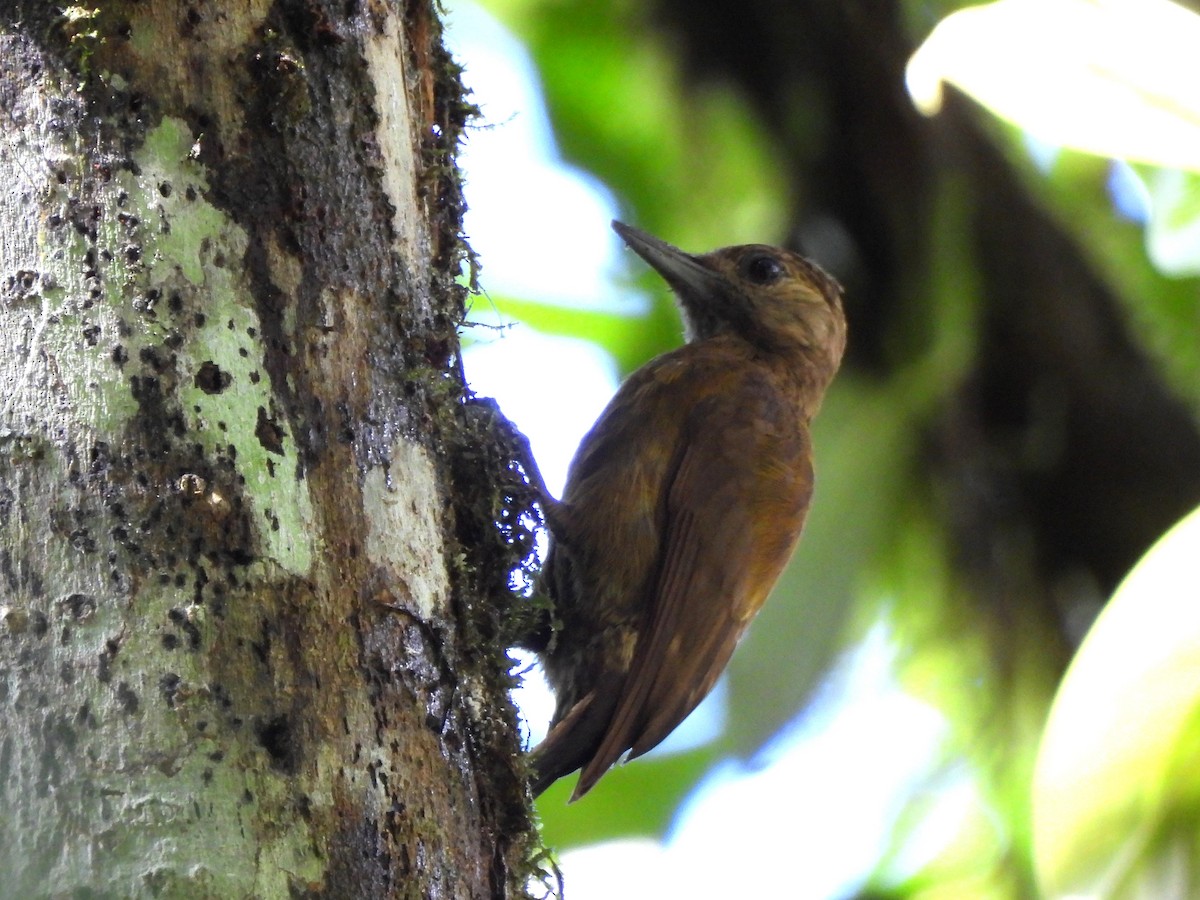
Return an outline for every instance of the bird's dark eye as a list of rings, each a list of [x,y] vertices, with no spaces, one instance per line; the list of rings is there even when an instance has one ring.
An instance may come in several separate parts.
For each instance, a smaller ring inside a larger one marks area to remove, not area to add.
[[[760,285],[770,284],[780,279],[784,273],[784,266],[779,260],[769,254],[757,254],[748,258],[743,265],[744,275],[751,281]]]

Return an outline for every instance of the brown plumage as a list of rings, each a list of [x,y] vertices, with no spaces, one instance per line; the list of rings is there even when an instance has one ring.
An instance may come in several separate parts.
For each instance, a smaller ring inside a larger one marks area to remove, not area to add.
[[[578,449],[561,502],[545,500],[551,541],[542,582],[554,605],[558,628],[540,655],[558,704],[547,738],[532,752],[535,795],[560,777],[583,768],[572,799],[582,796],[628,750],[633,759],[662,741],[710,691],[791,554],[802,529],[813,487],[809,425],[839,364],[847,336],[839,286],[815,265],[789,251],[762,245],[735,246],[694,257],[636,229],[614,222],[614,228],[675,290],[687,328],[688,343],[640,368],[626,380]]]

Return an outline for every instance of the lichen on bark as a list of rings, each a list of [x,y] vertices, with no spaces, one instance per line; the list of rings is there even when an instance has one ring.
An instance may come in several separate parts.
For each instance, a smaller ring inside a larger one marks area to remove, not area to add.
[[[307,0],[244,5],[111,2],[64,12],[28,2],[0,21],[0,103],[9,126],[0,137],[0,161],[13,188],[0,198],[4,413],[0,426],[0,786],[0,866],[17,895],[84,890],[111,896],[509,896],[523,894],[534,845],[499,632],[510,569],[531,548],[485,535],[526,499],[492,432],[477,427],[457,363],[461,200],[451,162],[464,102],[429,6],[369,3],[360,11]]]

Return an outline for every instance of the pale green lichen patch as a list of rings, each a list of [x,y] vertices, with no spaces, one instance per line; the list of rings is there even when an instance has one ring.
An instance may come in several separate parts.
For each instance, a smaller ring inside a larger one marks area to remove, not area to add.
[[[146,259],[152,281],[161,281],[175,266],[192,285],[204,285],[207,255],[212,260],[215,242],[226,245],[239,261],[245,248],[245,234],[220,211],[203,200],[202,194],[207,188],[204,170],[195,159],[204,135],[194,136],[183,120],[167,117],[146,134],[145,143],[136,156],[140,171],[133,194],[153,249]]]
[[[237,293],[227,272],[214,272],[211,278],[213,314],[194,332],[193,339],[179,351],[180,399],[206,453],[231,459],[244,480],[243,495],[253,503],[264,554],[295,575],[307,576],[313,559],[312,537],[314,516],[306,482],[296,477],[298,464],[296,443],[282,425],[274,424],[273,401],[269,388],[269,378],[257,353],[258,316],[237,302]],[[263,429],[269,429],[270,437],[264,440]]]
[[[269,376],[261,356],[261,327],[241,267],[247,244],[246,232],[206,200],[207,181],[193,149],[197,140],[181,120],[166,118],[148,133],[146,142],[135,158],[139,172],[131,189],[141,221],[142,253],[157,304],[177,302],[182,310],[191,314],[187,336],[174,351],[178,398],[188,427],[209,458],[230,461],[242,478],[240,488],[251,505],[262,544],[260,552],[296,575],[307,575],[313,560],[313,512],[306,482],[298,477],[297,447],[276,409]]]

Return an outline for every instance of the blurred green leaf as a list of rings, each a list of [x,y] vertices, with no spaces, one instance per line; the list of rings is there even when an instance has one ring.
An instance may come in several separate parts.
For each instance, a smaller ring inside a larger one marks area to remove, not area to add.
[[[1088,896],[1111,898],[1191,897],[1200,894],[1200,711],[1200,513],[1195,512],[1170,531],[1148,553],[1124,581],[1087,636],[1056,697],[1039,754],[1033,792],[1036,863],[1044,890],[1051,897]]]
[[[1194,47],[1200,43],[1200,17],[1178,4],[1161,0],[1001,0],[958,10],[941,21],[910,60],[905,78],[918,106],[931,115],[941,106],[941,82],[951,82],[1001,117],[1048,142],[1106,156],[1200,171],[1200,82],[1196,77]]]
[[[575,786],[575,776],[560,779],[538,799],[537,807],[541,820],[543,836],[548,845],[560,849],[606,840],[635,836],[662,837],[673,819],[675,809],[718,756],[710,746],[677,754],[644,756],[628,766],[616,766],[583,798],[569,806],[567,802]]]
[[[1150,218],[1147,228],[1146,238],[1149,255],[1158,269],[1169,276],[1194,276],[1200,274],[1200,173],[1168,169],[1151,169],[1144,167],[1139,172],[1147,189],[1150,199]]]

